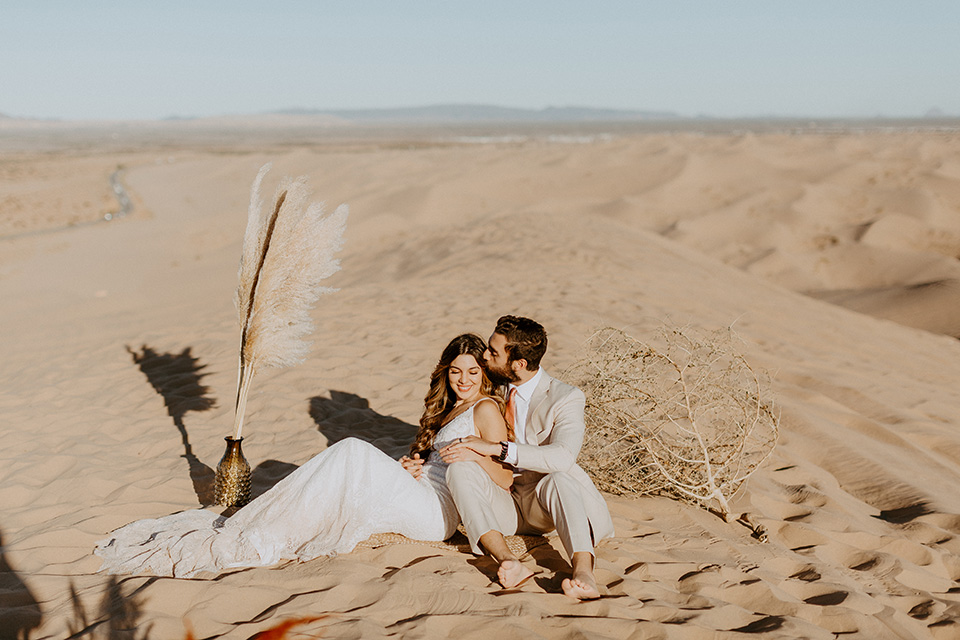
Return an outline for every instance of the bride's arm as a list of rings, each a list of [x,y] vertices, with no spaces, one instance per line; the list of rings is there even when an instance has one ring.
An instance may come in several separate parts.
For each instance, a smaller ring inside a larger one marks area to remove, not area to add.
[[[474,423],[481,440],[492,443],[498,443],[507,439],[507,428],[503,417],[495,403],[491,402],[482,402],[474,407]],[[477,463],[488,473],[494,482],[505,489],[509,489],[513,481],[513,475],[512,468],[484,453],[479,452]],[[497,454],[500,450],[500,445],[496,444]]]

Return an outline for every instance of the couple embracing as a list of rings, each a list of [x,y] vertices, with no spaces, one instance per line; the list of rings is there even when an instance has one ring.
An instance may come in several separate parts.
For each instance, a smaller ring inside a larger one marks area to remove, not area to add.
[[[185,577],[237,567],[268,566],[283,560],[301,560],[347,552],[372,534],[394,532],[419,540],[443,540],[451,536],[462,522],[474,554],[489,553],[499,563],[498,580],[506,589],[520,586],[534,574],[508,548],[504,535],[545,533],[556,529],[572,566],[572,576],[561,583],[564,593],[578,600],[600,597],[593,571],[595,542],[614,533],[605,501],[576,461],[584,435],[584,397],[581,391],[549,376],[539,365],[548,345],[544,327],[529,318],[503,316],[486,343],[474,334],[459,335],[446,347],[432,376],[419,429],[409,455],[398,462],[364,441],[349,437],[326,449],[228,519],[201,508],[125,525],[97,544],[96,553],[105,560],[101,571]]]

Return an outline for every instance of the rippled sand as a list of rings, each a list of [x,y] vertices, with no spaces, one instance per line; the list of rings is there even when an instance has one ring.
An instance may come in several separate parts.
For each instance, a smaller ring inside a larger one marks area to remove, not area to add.
[[[960,244],[960,135],[946,131],[828,133],[604,131],[600,126],[585,132],[462,131],[360,136],[271,144],[265,135],[202,145],[181,137],[127,148],[110,138],[53,150],[24,143],[0,156],[0,387],[1,627],[59,639],[95,624],[97,634],[135,619],[150,638],[181,638],[188,623],[198,637],[245,638],[288,617],[332,614],[300,629],[323,637],[609,637],[724,638],[751,631],[765,637],[953,638],[960,634],[960,361],[958,287]],[[571,362],[580,343],[600,325],[615,325],[643,337],[664,322],[716,328],[735,324],[750,362],[771,372],[783,417],[781,444],[736,502],[770,530],[770,542],[761,545],[741,526],[664,498],[608,498],[618,536],[598,547],[598,573],[606,598],[578,605],[558,593],[567,568],[556,538],[529,553],[540,575],[519,593],[499,593],[490,562],[431,545],[391,545],[298,565],[240,571],[213,580],[111,579],[98,575],[93,543],[124,522],[196,507],[209,499],[209,479],[230,431],[238,337],[232,299],[250,182],[263,162],[274,162],[273,176],[307,174],[318,198],[351,206],[342,270],[330,282],[341,289],[316,308],[316,345],[310,361],[293,369],[261,372],[254,383],[244,444],[260,492],[329,443],[351,434],[399,456],[412,437],[430,371],[447,339],[466,329],[486,335],[500,314],[514,311],[541,319],[552,335],[545,368],[556,374]],[[135,208],[124,219],[96,223],[118,207],[108,181],[118,165]]]

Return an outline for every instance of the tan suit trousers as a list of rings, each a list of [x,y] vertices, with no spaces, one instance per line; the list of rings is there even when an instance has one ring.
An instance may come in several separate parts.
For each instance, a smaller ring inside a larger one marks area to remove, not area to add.
[[[505,535],[519,534],[542,534],[556,529],[569,558],[576,552],[594,553],[594,542],[589,519],[584,505],[588,497],[583,495],[584,489],[573,476],[565,472],[549,473],[532,482],[524,483],[520,477],[509,492],[496,484],[476,462],[460,461],[449,465],[446,476],[447,484],[456,503],[473,552],[479,554],[485,553],[479,546],[479,537],[494,529]]]

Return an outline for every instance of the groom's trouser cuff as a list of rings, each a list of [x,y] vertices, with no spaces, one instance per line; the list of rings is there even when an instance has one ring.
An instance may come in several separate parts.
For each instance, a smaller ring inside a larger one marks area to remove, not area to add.
[[[472,551],[480,556],[484,553],[479,544],[479,538],[487,532],[495,530],[505,535],[511,535],[516,532],[518,524],[518,515],[515,503],[510,493],[497,485],[490,477],[475,461],[460,461],[449,464],[446,474],[447,484],[461,517]]]

